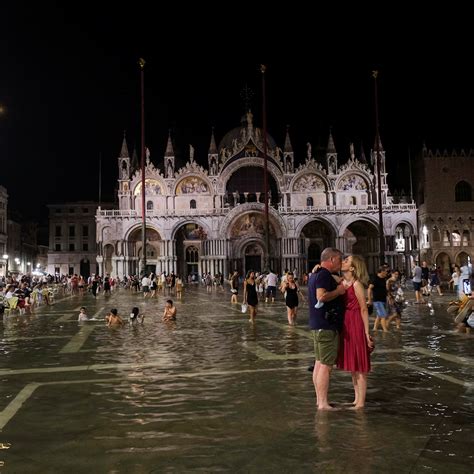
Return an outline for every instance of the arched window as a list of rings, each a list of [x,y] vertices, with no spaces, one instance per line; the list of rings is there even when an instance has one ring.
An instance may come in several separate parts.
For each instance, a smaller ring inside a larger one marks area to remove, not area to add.
[[[307,197],[306,204],[309,207],[313,207],[314,203],[313,198],[311,197]]]
[[[153,202],[151,201],[147,201],[146,209],[149,210],[153,210]]]
[[[199,259],[199,252],[198,248],[194,246],[191,246],[186,249],[186,262],[189,264],[194,263],[198,263]]]
[[[471,201],[472,199],[472,192],[471,185],[465,181],[461,181],[456,184],[455,191],[455,201],[459,202],[460,201]]]
[[[402,252],[406,251],[405,250],[405,244],[404,231],[403,227],[399,226],[398,225],[395,231],[395,251]]]
[[[356,197],[355,196],[351,196],[350,199],[350,205],[356,205],[357,203]]]
[[[190,199],[190,209],[196,209],[196,200],[192,199],[191,201]]]

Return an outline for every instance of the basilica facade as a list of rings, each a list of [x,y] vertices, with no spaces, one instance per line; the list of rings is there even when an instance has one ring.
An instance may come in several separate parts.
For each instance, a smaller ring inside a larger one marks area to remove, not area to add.
[[[321,250],[328,246],[336,246],[346,253],[356,253],[364,256],[372,273],[379,265],[379,248],[377,186],[377,169],[366,162],[364,155],[356,157],[353,145],[349,146],[349,157],[341,163],[331,134],[323,157],[315,157],[308,142],[305,161],[297,166],[288,130],[282,149],[268,134],[266,138],[268,181],[269,238],[265,239],[264,164],[264,139],[262,130],[254,125],[252,113],[248,112],[238,127],[228,132],[217,145],[212,133],[205,169],[194,160],[194,149],[190,145],[188,162],[177,170],[174,150],[170,136],[160,168],[154,164],[147,153],[145,174],[146,248],[142,246],[142,178],[140,168],[134,166],[124,137],[118,164],[118,209],[98,209],[96,213],[99,273],[120,276],[138,274],[145,270],[152,272],[174,272],[183,276],[208,272],[226,274],[235,269],[242,274],[250,269],[264,271],[264,258],[268,251],[270,267],[277,272],[294,268],[299,273],[310,270],[319,260]],[[386,245],[386,260],[391,266],[408,270],[417,251],[417,234],[416,207],[414,203],[396,202],[389,193],[385,163],[385,152],[379,141],[384,234]],[[147,269],[142,268],[142,255],[145,250]]]

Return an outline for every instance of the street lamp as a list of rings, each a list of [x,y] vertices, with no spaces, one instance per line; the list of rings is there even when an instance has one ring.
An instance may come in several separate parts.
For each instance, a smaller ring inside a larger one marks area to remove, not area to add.
[[[9,258],[8,254],[3,254],[3,258],[5,261],[5,277],[8,277],[8,258]]]

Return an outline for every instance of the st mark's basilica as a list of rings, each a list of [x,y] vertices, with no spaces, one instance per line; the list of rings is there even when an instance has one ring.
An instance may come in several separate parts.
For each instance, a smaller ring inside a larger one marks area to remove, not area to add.
[[[152,163],[147,152],[145,175],[146,230],[146,272],[173,272],[185,276],[207,272],[227,274],[234,269],[242,274],[249,269],[263,270],[266,251],[263,177],[264,161],[263,131],[255,126],[250,110],[243,118],[240,126],[228,132],[217,145],[213,133],[210,138],[206,169],[196,163],[192,145],[186,165],[177,170],[172,140],[169,136],[163,159],[159,164]],[[278,273],[286,268],[295,269],[300,273],[310,270],[319,259],[321,250],[328,246],[336,246],[344,252],[365,256],[370,273],[379,265],[379,245],[376,159],[372,150],[369,165],[363,153],[356,157],[353,144],[347,144],[349,158],[339,159],[332,135],[322,156],[314,156],[309,142],[304,162],[297,167],[289,132],[282,148],[267,134],[267,156],[269,203],[269,266]],[[136,274],[142,272],[142,178],[140,168],[133,163],[124,137],[118,163],[118,209],[98,209],[96,217],[99,273],[120,276]],[[393,198],[388,190],[385,152],[380,142],[381,180],[386,261],[394,268],[409,269],[417,250],[416,205]]]

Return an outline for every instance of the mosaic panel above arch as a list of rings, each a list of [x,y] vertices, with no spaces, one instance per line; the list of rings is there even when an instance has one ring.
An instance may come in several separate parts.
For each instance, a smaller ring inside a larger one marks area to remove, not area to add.
[[[365,190],[369,189],[366,182],[361,176],[355,174],[351,174],[343,177],[339,182],[337,187],[339,191]]]
[[[265,229],[265,219],[263,214],[255,212],[250,212],[239,217],[232,226],[231,237],[238,238],[249,235],[264,235]],[[276,235],[272,224],[270,221],[270,234]]]
[[[325,185],[323,181],[320,177],[315,174],[306,174],[297,179],[293,187],[293,191],[300,192],[321,191],[325,191],[326,189]]]
[[[145,193],[147,196],[152,195],[159,195],[163,194],[161,185],[159,181],[155,179],[149,178],[145,180]],[[134,196],[141,195],[142,185],[141,180],[136,186],[134,190]]]
[[[185,194],[198,194],[209,193],[209,187],[207,183],[202,179],[193,175],[192,177],[187,177],[180,181],[176,189],[176,195]]]

